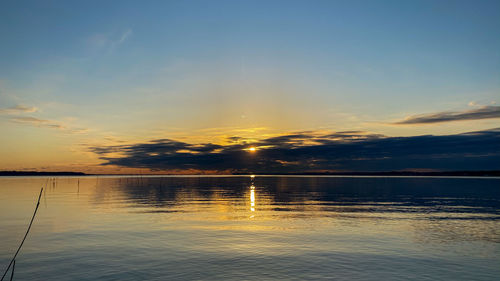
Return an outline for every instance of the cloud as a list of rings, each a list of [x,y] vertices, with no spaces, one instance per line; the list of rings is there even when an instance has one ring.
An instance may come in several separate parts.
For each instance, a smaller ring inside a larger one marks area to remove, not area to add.
[[[52,122],[48,120],[39,119],[34,117],[18,117],[9,119],[13,122],[17,123],[26,124],[39,127],[55,128],[60,129],[64,129],[64,126]]]
[[[130,29],[129,29],[122,33],[122,34],[119,39],[116,43],[119,44],[121,44],[127,40],[133,33],[134,32]]]
[[[496,118],[500,118],[500,106],[482,106],[482,107],[475,109],[458,112],[441,112],[429,114],[410,116],[401,121],[395,122],[391,124],[402,125],[427,124],[457,121],[472,120],[476,120]]]
[[[88,148],[106,162],[102,164],[134,168],[148,168],[154,170],[169,170],[230,171],[234,173],[294,173],[332,171],[383,171],[417,169],[458,170],[500,169],[500,128],[492,130],[441,136],[430,135],[406,137],[392,137],[364,132],[341,132],[319,135],[308,133],[291,134],[266,139],[249,144],[243,143],[232,143],[224,146],[210,143],[202,144],[193,144],[167,139],[154,140],[149,142],[126,145],[92,147]],[[256,152],[248,152],[250,146],[258,148]]]
[[[37,112],[39,108],[32,106],[17,105],[12,107],[0,109],[0,114],[11,114],[30,113]]]
[[[36,127],[58,129],[68,133],[84,133],[88,131],[87,129],[81,128],[69,128],[55,121],[41,119],[29,116],[25,116],[27,117],[20,117],[10,118],[9,120],[12,122]]]
[[[127,29],[118,36],[116,34],[112,35],[100,33],[99,34],[95,34],[88,38],[87,43],[93,48],[99,50],[103,49],[108,51],[112,51],[118,46],[122,44],[126,41],[131,37],[133,33],[132,29]]]

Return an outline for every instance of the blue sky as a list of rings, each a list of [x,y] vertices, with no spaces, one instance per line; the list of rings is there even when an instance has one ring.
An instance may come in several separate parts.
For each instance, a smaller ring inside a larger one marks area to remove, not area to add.
[[[33,145],[25,139],[43,139],[57,144],[57,150],[66,156],[60,163],[83,156],[88,163],[97,163],[96,157],[82,151],[81,145],[103,143],[110,139],[125,141],[145,141],[156,138],[182,139],[197,142],[221,142],[223,137],[236,135],[255,140],[296,131],[319,131],[362,130],[390,135],[451,134],[499,127],[498,117],[418,125],[390,125],[412,115],[467,111],[498,104],[500,88],[500,1],[149,1],[32,1],[5,1],[0,4],[0,103],[4,113],[0,118],[1,129],[9,135],[3,142],[4,153]],[[35,111],[22,111],[11,115],[15,106],[36,107]],[[26,155],[16,165],[35,161]]]

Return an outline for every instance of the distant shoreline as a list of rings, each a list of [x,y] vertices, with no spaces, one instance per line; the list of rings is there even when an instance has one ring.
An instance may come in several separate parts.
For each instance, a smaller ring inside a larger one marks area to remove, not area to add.
[[[500,177],[500,170],[493,170],[491,171],[454,171],[432,172],[400,171],[378,172],[348,172],[326,173],[258,173],[254,175],[268,176],[272,175],[281,176],[340,176],[449,176],[472,177]],[[59,172],[47,172],[25,171],[0,171],[0,176],[225,176],[223,175],[213,174],[208,175],[204,174],[192,174],[194,175],[186,174],[89,174],[81,172],[67,172],[63,171]],[[237,173],[233,174],[229,174],[226,176],[240,176],[253,175],[249,173]]]
[[[81,172],[63,172],[65,171],[59,172],[47,172],[27,171],[0,171],[0,176],[84,176],[91,175]]]

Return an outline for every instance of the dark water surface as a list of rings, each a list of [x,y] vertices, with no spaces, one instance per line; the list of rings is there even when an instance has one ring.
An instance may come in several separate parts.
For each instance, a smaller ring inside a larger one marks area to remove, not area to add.
[[[60,177],[55,179],[43,177],[0,177],[0,268],[3,272],[26,230],[40,187],[47,185],[34,226],[17,260],[15,280],[274,280],[323,280],[499,280],[500,272],[500,179],[494,178],[288,177],[241,177]]]

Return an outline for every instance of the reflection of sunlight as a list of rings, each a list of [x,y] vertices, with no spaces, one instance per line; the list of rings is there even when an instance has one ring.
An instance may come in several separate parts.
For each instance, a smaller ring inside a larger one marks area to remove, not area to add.
[[[253,185],[251,185],[250,198],[250,205],[251,207],[250,209],[253,213],[255,210],[255,186]]]

